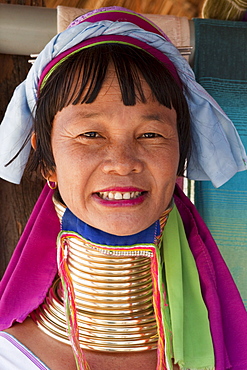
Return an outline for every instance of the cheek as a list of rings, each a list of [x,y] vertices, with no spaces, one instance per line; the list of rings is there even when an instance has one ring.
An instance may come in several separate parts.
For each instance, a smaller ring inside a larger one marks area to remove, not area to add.
[[[157,152],[155,158],[153,159],[153,163],[155,163],[155,167],[162,175],[167,180],[171,177],[176,176],[179,162],[179,146],[178,144],[174,144],[169,148],[168,149],[163,151]]]
[[[168,198],[172,197],[176,180],[177,180],[177,175],[179,160],[179,151],[178,146],[176,149],[162,157],[159,157],[159,159],[156,163],[158,164],[155,171],[154,176],[156,180],[157,186],[159,189],[159,194],[166,202]]]
[[[80,156],[79,155],[79,151],[76,151],[74,147],[70,145],[70,143],[61,140],[56,142],[54,138],[52,149],[53,147],[53,154],[56,167],[57,173],[61,175],[64,172],[71,172],[71,176],[74,173],[70,170],[73,168],[73,169],[80,165],[80,162],[82,157]]]
[[[57,178],[58,186],[60,191],[64,198],[72,197],[76,203],[76,196],[79,202],[84,194],[88,194],[90,185],[92,187],[93,175],[96,167],[95,163],[95,156],[89,156],[81,151],[75,150],[71,147],[69,151],[65,148],[64,150],[60,150],[55,152],[55,158]]]

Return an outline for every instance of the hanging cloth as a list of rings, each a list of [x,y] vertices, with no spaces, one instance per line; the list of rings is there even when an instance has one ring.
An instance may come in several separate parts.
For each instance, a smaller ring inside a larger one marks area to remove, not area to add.
[[[247,148],[247,31],[247,23],[227,21],[195,19],[196,52],[195,57],[195,71],[197,79],[200,83],[217,101],[235,124],[243,143]],[[229,182],[218,189],[214,188],[209,182],[196,182],[195,191],[195,205],[212,233],[237,284],[244,302],[247,308],[247,291],[246,287],[247,275],[246,271],[247,249],[247,172],[242,172],[234,176]]]

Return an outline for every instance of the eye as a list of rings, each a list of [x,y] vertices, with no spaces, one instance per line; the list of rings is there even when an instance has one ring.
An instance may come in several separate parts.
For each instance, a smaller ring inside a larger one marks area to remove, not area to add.
[[[140,136],[143,138],[153,138],[160,137],[160,135],[155,133],[149,132],[147,133],[145,133]]]
[[[96,138],[101,136],[96,132],[86,132],[81,135],[82,136],[89,138]]]

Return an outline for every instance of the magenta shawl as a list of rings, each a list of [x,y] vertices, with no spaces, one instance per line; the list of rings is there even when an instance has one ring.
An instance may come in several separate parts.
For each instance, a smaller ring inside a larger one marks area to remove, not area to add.
[[[174,197],[175,202],[183,221],[188,241],[198,269],[204,301],[208,309],[216,360],[216,370],[247,370],[247,315],[240,296],[229,272],[209,231],[193,205],[177,186]],[[0,285],[0,331],[11,326],[14,321],[22,322],[27,316],[32,311],[42,303],[57,272],[56,259],[56,238],[60,228],[51,198],[53,193],[46,185],[38,200],[22,236],[16,248],[12,258]]]

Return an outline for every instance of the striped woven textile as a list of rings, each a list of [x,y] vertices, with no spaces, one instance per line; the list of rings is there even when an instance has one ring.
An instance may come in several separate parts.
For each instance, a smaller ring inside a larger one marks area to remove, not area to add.
[[[197,79],[214,98],[233,121],[240,135],[245,147],[247,148],[247,22],[226,21],[203,19],[195,19],[196,48],[194,69]],[[197,182],[195,186],[195,204],[208,226],[215,239],[239,289],[245,305],[247,308],[247,171],[237,174],[227,183],[217,190],[208,182]]]

